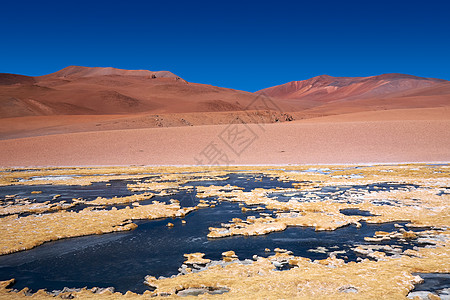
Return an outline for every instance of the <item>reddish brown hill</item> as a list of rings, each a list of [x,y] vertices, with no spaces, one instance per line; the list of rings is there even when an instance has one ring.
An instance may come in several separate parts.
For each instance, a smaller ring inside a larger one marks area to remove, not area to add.
[[[352,119],[351,114],[375,111],[422,109],[450,107],[450,82],[438,79],[431,79],[399,74],[387,74],[369,77],[334,77],[323,75],[306,80],[293,82],[252,93],[202,84],[190,83],[167,71],[154,72],[145,70],[124,70],[112,68],[94,68],[71,66],[46,76],[34,77],[10,74],[0,74],[0,139],[27,136],[74,132],[156,127],[188,126],[218,124],[227,124],[238,121],[248,123],[273,123],[335,115],[349,114],[347,118]],[[272,97],[261,96],[262,92]],[[420,114],[414,110],[414,116]]]
[[[154,72],[145,70],[124,70],[112,68],[94,68],[71,66],[55,73],[38,77],[31,77],[7,74],[0,75],[0,118],[42,115],[77,115],[94,114],[99,115],[114,114],[159,113],[175,113],[241,110],[249,105],[256,96],[251,93],[201,84],[189,83],[171,72],[165,71]]]
[[[323,102],[327,102],[339,100],[365,99],[378,97],[383,98],[404,92],[410,92],[413,90],[430,87],[447,82],[447,81],[439,79],[425,78],[402,74],[383,74],[383,75],[368,77],[335,77],[324,75],[301,81],[293,81],[285,84],[264,89],[256,93],[264,93],[269,96],[276,98],[283,99],[310,100]]]

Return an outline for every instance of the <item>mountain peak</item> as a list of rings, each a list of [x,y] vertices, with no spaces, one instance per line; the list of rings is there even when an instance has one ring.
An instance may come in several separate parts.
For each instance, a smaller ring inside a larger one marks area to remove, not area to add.
[[[310,78],[310,80],[314,79],[321,80],[326,80],[336,78],[334,77],[329,75],[323,74],[324,75],[320,75]]]

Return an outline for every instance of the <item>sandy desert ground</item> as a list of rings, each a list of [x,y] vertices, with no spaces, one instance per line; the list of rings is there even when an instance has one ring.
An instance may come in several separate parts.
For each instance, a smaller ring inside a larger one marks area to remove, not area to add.
[[[207,164],[307,164],[417,162],[450,161],[450,117],[447,109],[416,109],[412,110],[359,113],[272,124],[245,124],[214,125],[96,131],[60,134],[0,140],[0,166],[75,166],[98,165],[186,165]],[[236,132],[245,137],[237,140]]]

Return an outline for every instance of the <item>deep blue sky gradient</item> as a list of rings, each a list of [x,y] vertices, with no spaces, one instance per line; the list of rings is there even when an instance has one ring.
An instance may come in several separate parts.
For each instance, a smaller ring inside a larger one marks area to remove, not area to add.
[[[127,69],[168,70],[189,81],[251,91],[295,80],[301,80],[323,74],[334,76],[367,76],[385,73],[402,73],[450,80],[450,1],[384,1],[282,1],[176,1],[172,0],[150,1],[114,0],[40,1],[2,0],[0,7],[0,72],[35,76],[51,73],[70,65],[113,67]]]

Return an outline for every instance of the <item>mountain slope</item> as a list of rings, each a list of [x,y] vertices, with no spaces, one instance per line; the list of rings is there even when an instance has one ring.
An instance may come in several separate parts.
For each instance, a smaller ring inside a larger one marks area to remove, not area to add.
[[[35,83],[35,79],[33,77],[21,75],[5,73],[0,73],[0,85],[4,85],[23,84],[33,84]]]
[[[51,74],[37,77],[32,77],[9,74],[0,74],[0,118],[40,115],[123,114],[150,113],[176,113],[243,110],[256,96],[252,93],[223,88],[202,84],[189,83],[171,72],[165,71],[154,72],[145,70],[124,70],[112,68],[94,68],[71,66]]]
[[[339,100],[345,100],[375,98],[375,97],[382,98],[388,97],[403,92],[410,92],[417,89],[432,87],[439,84],[448,82],[440,79],[424,78],[402,74],[383,74],[383,75],[368,77],[334,77],[326,75],[318,76],[307,80],[290,82],[258,91],[259,94],[265,94],[272,97],[280,99],[312,100],[314,101],[327,102]]]
[[[144,70],[123,70],[111,68],[94,68],[71,66],[57,72],[43,76],[35,77],[11,74],[0,74],[0,138],[40,135],[61,133],[135,128],[189,126],[220,124],[228,124],[232,122],[259,123],[271,123],[347,114],[350,121],[350,114],[377,111],[402,110],[413,110],[416,116],[418,109],[441,108],[450,108],[450,81],[431,79],[399,74],[387,74],[369,77],[334,77],[323,75],[306,80],[293,82],[252,93],[202,84],[190,83],[167,71],[155,72]],[[272,98],[262,96],[263,92]]]

